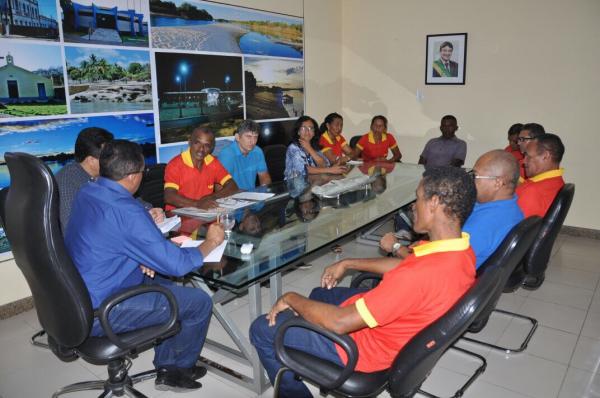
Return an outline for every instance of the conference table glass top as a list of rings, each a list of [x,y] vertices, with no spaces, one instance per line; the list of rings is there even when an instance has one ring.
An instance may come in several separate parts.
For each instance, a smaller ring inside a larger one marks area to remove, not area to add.
[[[340,183],[341,176],[323,175],[296,179],[262,188],[264,192],[272,192],[276,195],[269,200],[235,211],[236,222],[225,249],[225,253],[219,263],[206,263],[193,274],[214,285],[236,291],[245,289],[248,285],[264,279],[290,264],[299,262],[301,258],[333,243],[344,236],[358,231],[407,204],[414,201],[416,188],[423,172],[423,166],[401,163],[383,163],[365,164],[351,169]],[[183,217],[179,233],[196,237],[204,235],[206,222],[198,219]],[[241,245],[245,243],[253,243],[253,249],[250,254],[241,254]],[[348,186],[347,181],[354,182],[355,186]]]

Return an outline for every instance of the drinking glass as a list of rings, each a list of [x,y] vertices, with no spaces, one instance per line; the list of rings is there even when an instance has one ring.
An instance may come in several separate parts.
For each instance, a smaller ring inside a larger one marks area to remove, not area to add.
[[[220,218],[219,220],[223,227],[227,239],[230,239],[231,233],[233,228],[235,224],[235,219],[233,214],[229,212],[223,212],[225,213],[221,213]]]

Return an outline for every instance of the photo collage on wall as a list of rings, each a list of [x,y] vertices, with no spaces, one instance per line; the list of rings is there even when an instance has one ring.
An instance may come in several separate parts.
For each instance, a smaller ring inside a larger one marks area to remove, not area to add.
[[[188,0],[13,0],[0,0],[0,189],[11,184],[4,158],[4,152],[27,152],[39,157],[55,172],[73,160],[74,143],[78,133],[85,127],[101,126],[119,138],[131,140],[143,146],[147,164],[165,163],[187,148],[187,137],[196,126],[210,127],[217,135],[217,151],[228,143],[239,123],[246,118],[257,120],[262,129],[258,145],[288,144],[293,121],[304,113],[304,71],[303,18],[209,1]],[[0,230],[0,253],[10,250]]]

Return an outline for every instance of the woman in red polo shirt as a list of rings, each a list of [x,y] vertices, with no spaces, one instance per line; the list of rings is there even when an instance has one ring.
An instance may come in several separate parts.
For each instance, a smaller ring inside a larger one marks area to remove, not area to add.
[[[395,139],[391,134],[387,133],[387,118],[381,115],[376,115],[371,122],[371,130],[360,138],[355,149],[355,157],[362,157],[363,161],[386,160],[395,162],[400,160],[402,156]],[[392,153],[392,158],[387,158],[389,149]]]
[[[336,112],[328,114],[320,127],[321,135],[319,139],[319,146],[320,144],[322,154],[329,160],[331,164],[344,164],[349,160],[353,158],[354,152],[350,147],[345,139],[342,135],[343,123],[343,117]]]

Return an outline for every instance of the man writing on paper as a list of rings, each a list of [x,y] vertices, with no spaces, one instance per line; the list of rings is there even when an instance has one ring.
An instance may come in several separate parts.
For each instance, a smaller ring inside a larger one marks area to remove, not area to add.
[[[173,158],[167,165],[165,173],[164,197],[167,211],[182,207],[195,207],[205,209],[217,206],[215,199],[229,196],[237,191],[238,187],[232,177],[218,160],[211,155],[215,144],[215,137],[213,131],[200,127],[193,130],[190,137],[188,150]],[[215,191],[215,184],[223,188]]]
[[[171,276],[182,276],[203,265],[204,258],[224,241],[224,232],[221,224],[212,224],[208,229],[205,241],[196,248],[180,248],[164,238],[147,211],[132,195],[139,188],[144,168],[144,159],[140,145],[124,140],[115,140],[105,144],[100,155],[100,176],[97,180],[82,187],[74,202],[72,212],[65,239],[66,248],[89,290],[93,308],[97,308],[110,295],[126,288],[142,284],[161,284],[175,294],[179,309],[180,332],[155,347],[154,365],[157,369],[156,388],[162,390],[190,390],[200,388],[201,384],[195,380],[206,374],[206,369],[195,365],[205,340],[212,309],[212,300],[207,294],[199,289],[178,286],[173,282],[158,276],[152,280],[155,272]],[[146,293],[126,300],[113,308],[108,319],[116,333],[167,322],[170,308],[166,298],[158,293]],[[103,329],[96,319],[91,330],[91,335],[103,335]]]

